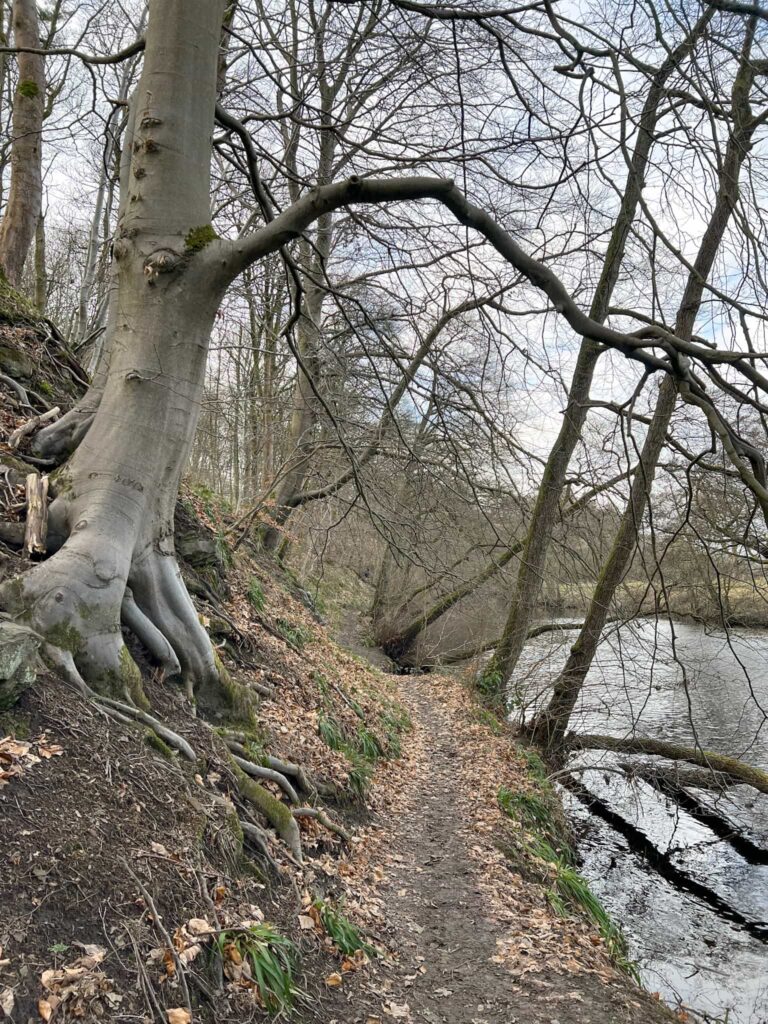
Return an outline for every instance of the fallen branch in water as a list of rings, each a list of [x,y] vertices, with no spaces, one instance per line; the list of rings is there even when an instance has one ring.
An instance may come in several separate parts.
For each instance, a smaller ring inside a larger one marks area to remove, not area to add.
[[[735,782],[748,785],[763,793],[768,794],[768,773],[748,765],[734,757],[670,742],[643,737],[620,738],[596,734],[570,734],[566,739],[567,746],[571,749],[600,749],[618,752],[659,756],[672,760],[689,762],[725,775]]]

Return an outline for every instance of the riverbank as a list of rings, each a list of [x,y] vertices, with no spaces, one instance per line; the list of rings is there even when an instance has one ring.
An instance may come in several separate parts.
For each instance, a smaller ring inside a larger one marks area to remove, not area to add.
[[[506,1024],[668,1021],[667,1012],[615,966],[599,923],[557,888],[560,866],[542,851],[540,830],[522,813],[547,797],[528,754],[516,748],[506,726],[487,714],[455,679],[387,676],[341,649],[307,605],[301,589],[272,562],[245,550],[219,564],[221,527],[204,501],[188,494],[179,545],[205,564],[183,567],[223,659],[250,702],[249,724],[240,726],[240,762],[276,773],[259,781],[263,809],[243,798],[225,734],[195,717],[179,688],[147,674],[146,691],[154,716],[191,746],[194,760],[188,762],[142,724],[115,720],[56,677],[42,672],[0,719],[0,859],[0,1012],[16,1024],[38,1018],[53,1024],[71,1014],[123,1024],[138,1017],[165,1024],[262,1020],[280,1008],[298,1020],[350,1024],[358,1020]],[[303,862],[299,864],[285,822],[298,826]],[[18,567],[14,557],[3,556],[5,573]]]

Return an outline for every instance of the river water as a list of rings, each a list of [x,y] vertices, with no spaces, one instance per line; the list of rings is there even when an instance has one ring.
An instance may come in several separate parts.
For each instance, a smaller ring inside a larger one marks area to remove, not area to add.
[[[597,817],[565,789],[562,796],[580,839],[581,869],[593,890],[623,928],[645,985],[671,1004],[691,1007],[701,1018],[737,1024],[768,1024],[768,798],[743,785],[721,794],[689,786],[690,793],[751,839],[754,849],[741,852],[642,779],[629,782],[620,768],[636,758],[590,751],[571,762],[582,785],[643,834],[683,878],[704,885],[709,895],[694,894],[650,867],[618,830]],[[692,745],[695,737],[703,748],[734,755],[768,771],[768,631],[739,630],[731,634],[694,625],[644,619],[607,630],[571,725],[576,730],[623,736],[631,732]],[[575,633],[552,633],[529,643],[516,680],[528,711],[535,710],[561,665]]]

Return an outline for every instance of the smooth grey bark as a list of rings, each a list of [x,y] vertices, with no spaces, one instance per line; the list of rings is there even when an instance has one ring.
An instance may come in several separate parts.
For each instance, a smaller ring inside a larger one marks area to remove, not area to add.
[[[550,543],[557,520],[557,512],[569,465],[587,418],[589,397],[595,369],[601,350],[591,339],[585,338],[581,344],[559,433],[547,460],[521,554],[518,573],[511,598],[507,620],[500,642],[485,672],[485,680],[494,680],[492,688],[500,689],[514,671],[527,639],[541,590]],[[639,121],[637,138],[631,159],[620,207],[609,242],[600,276],[591,305],[590,316],[601,323],[607,318],[611,297],[619,277],[629,237],[645,182],[667,82],[683,60],[690,54],[712,17],[711,8],[702,16],[683,41],[672,51],[653,76]]]
[[[33,241],[42,207],[42,132],[45,97],[45,77],[44,58],[38,54],[19,52],[18,57],[18,80],[14,96],[12,122],[11,178],[7,203],[0,226],[0,268],[9,282],[15,286],[19,285],[26,258]],[[14,0],[12,19],[14,43],[17,47],[40,48],[40,36],[36,0]]]
[[[593,660],[617,589],[630,565],[649,499],[656,469],[676,403],[678,388],[674,378],[666,376],[661,385],[656,406],[643,446],[627,504],[609,555],[603,566],[582,627],[561,673],[556,680],[550,702],[528,727],[536,742],[551,748],[561,745],[584,682]],[[691,338],[705,288],[729,222],[738,201],[740,171],[752,144],[752,137],[759,121],[752,116],[749,99],[756,72],[749,58],[755,28],[753,24],[747,32],[731,97],[732,128],[720,171],[715,203],[684,291],[675,324],[675,336],[685,339]]]
[[[131,159],[115,245],[116,275],[109,358],[101,398],[90,425],[66,467],[57,475],[51,519],[64,543],[49,560],[1,588],[2,603],[35,624],[72,675],[104,688],[139,696],[139,673],[124,646],[119,626],[128,583],[137,609],[168,640],[190,689],[214,688],[219,676],[213,651],[181,579],[173,548],[173,511],[180,477],[194,431],[200,402],[209,335],[225,282],[212,280],[204,252],[186,248],[185,238],[210,222],[210,134],[215,108],[218,47],[225,0],[155,0],[151,9],[143,71],[133,102],[135,118],[126,146]]]

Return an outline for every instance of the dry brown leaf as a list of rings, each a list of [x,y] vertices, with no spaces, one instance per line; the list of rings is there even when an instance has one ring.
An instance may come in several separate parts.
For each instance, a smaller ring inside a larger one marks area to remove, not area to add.
[[[46,1022],[50,1021],[53,1013],[53,1008],[50,1002],[45,999],[39,999],[37,1005],[38,1011],[42,1019]]]
[[[382,1008],[387,1015],[396,1019],[407,1020],[410,1016],[410,1008],[408,1003],[397,1004],[391,1001],[383,1004]]]
[[[168,1024],[191,1024],[191,1015],[188,1010],[182,1008],[166,1009]]]
[[[13,990],[7,986],[0,993],[0,1011],[2,1011],[4,1015],[10,1017],[14,1007],[15,1002],[15,998]]]
[[[342,976],[338,972],[334,972],[325,978],[325,983],[327,987],[332,988],[339,987],[343,984],[343,980]]]
[[[187,922],[186,928],[189,933],[194,936],[200,936],[212,933],[215,929],[205,919],[193,918]]]
[[[38,754],[43,758],[48,759],[54,756],[58,756],[63,755],[63,747],[54,743],[45,743],[38,740],[37,747]]]

